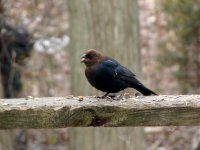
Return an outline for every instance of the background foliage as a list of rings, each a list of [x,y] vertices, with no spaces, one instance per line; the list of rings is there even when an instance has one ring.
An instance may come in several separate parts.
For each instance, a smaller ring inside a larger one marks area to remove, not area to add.
[[[166,29],[166,36],[161,42],[160,47],[162,50],[159,57],[159,61],[161,64],[175,68],[173,72],[176,78],[179,83],[180,91],[185,94],[188,93],[198,93],[200,89],[199,87],[200,83],[200,52],[200,1],[190,0],[191,1],[185,0],[173,0],[169,1],[165,0],[161,3],[162,12],[166,15],[167,22]]]

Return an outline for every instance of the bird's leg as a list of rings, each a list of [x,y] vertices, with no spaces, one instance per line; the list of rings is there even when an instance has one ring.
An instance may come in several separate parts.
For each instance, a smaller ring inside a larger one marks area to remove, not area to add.
[[[107,97],[109,93],[104,94],[106,95],[101,96],[97,96],[97,98],[103,99]]]
[[[113,98],[114,98],[118,95],[113,94],[112,95],[108,95],[108,97]]]
[[[112,99],[116,100],[122,100],[124,95],[125,90],[123,90],[121,94],[115,98]]]

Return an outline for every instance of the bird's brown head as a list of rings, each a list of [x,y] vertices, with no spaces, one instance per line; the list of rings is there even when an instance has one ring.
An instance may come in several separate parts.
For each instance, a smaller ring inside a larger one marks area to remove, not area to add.
[[[102,53],[96,50],[92,49],[88,50],[84,51],[86,52],[81,56],[81,63],[83,63],[87,66],[85,67],[89,67],[99,63],[102,62],[105,57]]]

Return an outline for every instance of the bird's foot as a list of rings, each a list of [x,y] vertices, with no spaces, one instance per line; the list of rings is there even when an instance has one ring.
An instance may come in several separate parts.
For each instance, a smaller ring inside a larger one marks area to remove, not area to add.
[[[124,95],[127,96],[125,94],[121,94],[117,96],[118,95],[111,94],[113,95],[109,95],[109,93],[104,94],[106,95],[100,96],[96,96],[96,98],[101,99],[106,99],[111,101],[114,100],[118,101],[119,100],[123,100],[124,96]]]
[[[96,96],[97,99],[103,99],[107,97],[103,95],[104,96]]]
[[[130,98],[130,94],[128,93],[123,93],[118,96],[113,99],[115,100],[124,100]]]
[[[103,99],[107,97],[109,93],[104,94],[106,95],[100,96],[96,96],[96,98],[101,99]]]
[[[106,96],[110,98],[114,98],[118,95],[113,95],[115,94],[111,95]]]
[[[98,96],[95,98],[102,99],[113,99],[117,96],[115,95],[110,95],[106,94],[102,96]]]
[[[123,100],[123,94],[120,94],[120,95],[113,97],[112,100],[117,100],[115,101]]]

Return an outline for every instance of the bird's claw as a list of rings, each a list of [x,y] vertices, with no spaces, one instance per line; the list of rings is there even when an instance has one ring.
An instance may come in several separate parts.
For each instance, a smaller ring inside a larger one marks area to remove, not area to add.
[[[118,97],[115,95],[105,95],[101,96],[97,96],[96,98],[101,99],[110,99],[114,100],[116,98],[114,97]]]
[[[117,96],[112,99],[118,101],[120,100],[123,100],[123,94],[118,96]]]
[[[110,95],[106,96],[97,96],[98,99],[105,99],[110,101],[114,100],[119,101],[117,100],[122,100],[123,99],[123,95],[118,95],[120,96],[114,95]]]
[[[106,98],[106,96],[96,96],[97,99],[102,99]]]

